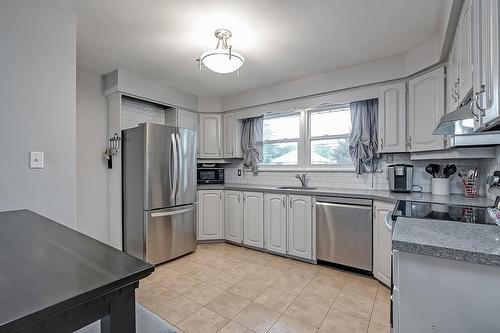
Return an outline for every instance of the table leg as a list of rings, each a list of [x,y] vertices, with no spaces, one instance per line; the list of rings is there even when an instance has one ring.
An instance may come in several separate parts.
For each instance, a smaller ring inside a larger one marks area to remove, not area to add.
[[[110,304],[110,311],[109,315],[101,319],[101,333],[136,333],[135,310],[135,290],[128,290]]]

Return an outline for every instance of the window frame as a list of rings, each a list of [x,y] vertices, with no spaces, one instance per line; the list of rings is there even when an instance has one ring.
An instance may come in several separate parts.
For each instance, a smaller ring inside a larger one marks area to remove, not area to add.
[[[285,165],[259,164],[258,171],[304,171],[304,172],[319,171],[355,172],[355,164],[311,164],[311,141],[344,138],[349,138],[351,133],[338,135],[311,136],[311,114],[318,112],[330,110],[335,108],[344,109],[350,103],[339,103],[333,106],[322,108],[318,108],[298,109],[290,112],[268,115],[267,118],[282,117],[290,116],[294,114],[299,114],[300,128],[300,134],[298,139],[293,139],[263,140],[263,144],[294,142],[298,142],[298,159],[297,164],[291,165]]]
[[[311,145],[313,141],[317,141],[322,140],[350,138],[351,132],[352,130],[346,134],[330,135],[312,136],[312,131],[311,127],[312,125],[311,116],[317,112],[332,111],[336,109],[338,111],[342,110],[349,109],[349,103],[339,104],[333,107],[328,107],[317,109],[311,109],[307,110],[307,127],[306,144],[307,150],[306,154],[307,160],[307,168],[332,169],[355,169],[355,167],[352,163],[348,164],[343,163],[335,164],[313,164],[311,160]]]
[[[263,140],[263,145],[267,144],[286,143],[297,143],[297,153],[298,157],[297,160],[297,164],[282,165],[270,164],[263,164],[263,162],[258,166],[259,170],[266,169],[288,169],[295,170],[300,168],[301,164],[301,143],[302,139],[303,115],[301,110],[296,110],[291,112],[274,114],[268,115],[264,115],[264,122],[266,118],[281,118],[290,117],[295,115],[299,115],[299,135],[297,138],[285,139],[281,139]]]

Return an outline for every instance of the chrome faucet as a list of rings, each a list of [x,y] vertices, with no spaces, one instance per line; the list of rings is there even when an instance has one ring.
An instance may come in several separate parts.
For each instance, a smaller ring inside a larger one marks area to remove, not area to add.
[[[301,174],[303,175],[297,174],[294,177],[299,179],[303,188],[306,187],[306,174]]]

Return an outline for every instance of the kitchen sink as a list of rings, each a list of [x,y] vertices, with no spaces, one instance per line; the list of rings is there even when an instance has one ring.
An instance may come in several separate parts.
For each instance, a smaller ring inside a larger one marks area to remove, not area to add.
[[[317,187],[313,187],[291,186],[280,186],[282,187],[277,187],[278,189],[291,190],[313,190],[317,189]]]

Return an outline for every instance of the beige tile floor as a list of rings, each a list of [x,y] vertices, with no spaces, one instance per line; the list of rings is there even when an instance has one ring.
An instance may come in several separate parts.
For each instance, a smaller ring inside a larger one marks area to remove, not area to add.
[[[196,252],[157,267],[151,276],[141,281],[137,294],[138,301],[177,327],[179,332],[192,333],[229,332],[280,333],[311,332],[354,333],[358,332],[379,333],[389,333],[389,289],[373,279],[323,266],[309,264],[294,260],[223,243],[199,245]]]

